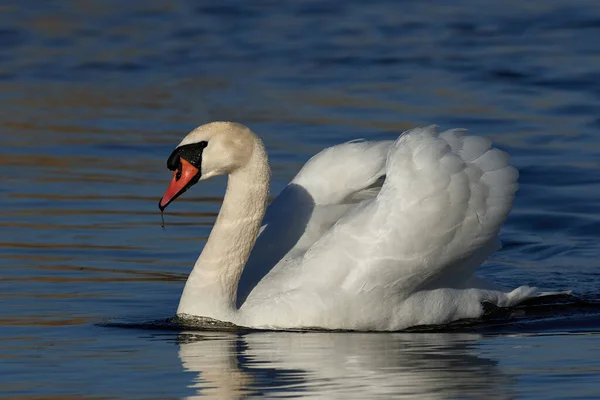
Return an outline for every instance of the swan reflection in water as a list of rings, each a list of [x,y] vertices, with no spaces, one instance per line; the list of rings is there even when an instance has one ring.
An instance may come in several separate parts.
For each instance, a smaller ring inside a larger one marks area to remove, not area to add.
[[[186,398],[193,399],[203,397],[229,399],[246,398],[250,396],[321,398],[336,399],[400,398],[439,399],[460,397],[469,398],[506,399],[515,397],[512,388],[514,378],[498,367],[497,362],[479,356],[475,341],[480,336],[469,334],[435,334],[401,333],[394,334],[261,332],[255,333],[235,333],[192,332],[179,335],[179,354],[184,370],[197,373],[190,386],[196,393]]]

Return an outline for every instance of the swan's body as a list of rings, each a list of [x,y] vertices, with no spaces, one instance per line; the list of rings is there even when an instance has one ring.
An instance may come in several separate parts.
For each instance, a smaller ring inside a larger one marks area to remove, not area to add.
[[[281,329],[314,327],[330,329],[395,330],[421,324],[440,324],[463,318],[475,318],[482,315],[482,302],[490,302],[498,306],[509,306],[533,295],[535,289],[524,286],[507,293],[475,276],[474,271],[499,245],[497,234],[510,209],[517,187],[518,173],[504,152],[493,148],[489,139],[467,135],[463,130],[451,130],[438,134],[434,127],[411,129],[394,141],[346,143],[327,149],[313,157],[267,209],[270,170],[264,145],[247,127],[231,123],[212,123],[197,128],[186,137],[170,158],[170,169],[177,169],[172,184],[160,204],[161,210],[196,181],[222,174],[229,174],[227,189],[221,210],[205,246],[188,279],[177,311],[179,315],[203,316],[248,327]],[[185,162],[195,150],[199,153],[192,164]]]

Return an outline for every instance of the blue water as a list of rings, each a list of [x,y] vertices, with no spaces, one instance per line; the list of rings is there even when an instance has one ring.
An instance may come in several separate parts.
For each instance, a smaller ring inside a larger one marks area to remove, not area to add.
[[[0,3],[0,394],[12,399],[89,398],[246,398],[250,397],[375,398],[600,398],[600,317],[596,303],[600,297],[600,4],[594,0],[535,2],[508,1],[483,3],[470,0],[417,2],[376,0],[371,2],[275,1],[33,1]],[[521,174],[521,188],[501,236],[505,246],[482,267],[481,274],[508,287],[527,284],[550,290],[573,290],[574,298],[558,299],[554,305],[532,305],[453,326],[390,334],[223,331],[193,331],[155,322],[173,317],[185,279],[213,224],[224,192],[224,179],[209,180],[184,195],[166,214],[167,231],[162,231],[156,204],[170,178],[165,159],[187,131],[211,120],[234,120],[248,125],[265,140],[273,167],[272,192],[277,193],[310,156],[324,147],[356,138],[391,139],[409,127],[434,123],[443,128],[460,127],[491,138],[511,155]]]

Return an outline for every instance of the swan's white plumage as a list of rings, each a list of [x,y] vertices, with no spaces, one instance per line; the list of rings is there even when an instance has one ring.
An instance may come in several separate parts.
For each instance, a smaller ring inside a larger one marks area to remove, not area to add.
[[[277,328],[315,327],[338,329],[395,330],[418,324],[445,323],[461,318],[479,317],[482,312],[481,302],[488,301],[499,306],[515,304],[532,295],[535,289],[523,287],[507,293],[475,276],[474,271],[491,253],[499,248],[498,232],[510,209],[517,187],[518,172],[509,163],[509,155],[492,147],[489,139],[467,135],[464,130],[454,129],[437,134],[435,126],[408,130],[395,141],[367,142],[351,142],[326,149],[312,158],[269,207],[263,220],[263,226],[240,281],[236,310],[226,313],[216,312],[194,305],[203,301],[201,295],[179,312],[221,319],[247,326]]]
[[[292,185],[298,185],[304,188],[311,196],[315,204],[321,205],[330,204],[339,204],[351,202],[353,198],[372,197],[357,195],[373,185],[381,176],[385,175],[385,160],[394,141],[353,141],[325,149],[310,159],[291,182]],[[372,192],[373,196],[379,191]]]

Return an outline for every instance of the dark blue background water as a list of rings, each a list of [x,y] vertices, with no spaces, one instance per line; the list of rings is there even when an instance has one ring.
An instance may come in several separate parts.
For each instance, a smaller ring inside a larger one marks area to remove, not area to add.
[[[273,193],[277,193],[312,154],[329,145],[357,138],[392,138],[411,126],[435,123],[443,128],[462,127],[489,137],[510,153],[521,172],[521,189],[502,236],[506,246],[483,266],[482,274],[509,287],[525,284],[556,290],[572,289],[579,298],[595,300],[600,292],[600,205],[600,6],[596,0],[535,2],[409,1],[252,1],[32,1],[0,3],[0,393],[14,399],[69,398],[177,398],[198,395],[226,398],[251,396],[335,398],[595,398],[600,397],[600,322],[594,307],[569,306],[533,316],[518,310],[492,324],[467,329],[470,333],[398,333],[394,334],[194,332],[112,328],[96,325],[108,320],[145,321],[173,316],[186,277],[212,225],[224,191],[224,179],[207,182],[188,193],[167,213],[167,231],[162,232],[156,204],[171,177],[164,164],[172,149],[189,129],[212,120],[234,120],[248,125],[266,141],[274,170]]]

